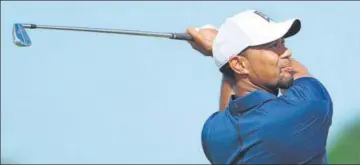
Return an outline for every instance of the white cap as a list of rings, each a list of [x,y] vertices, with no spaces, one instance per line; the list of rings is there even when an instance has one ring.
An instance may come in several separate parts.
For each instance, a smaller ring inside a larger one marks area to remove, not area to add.
[[[226,64],[232,56],[234,56],[238,54],[250,46],[255,46],[265,44],[274,41],[283,37],[286,38],[294,35],[299,32],[301,25],[300,20],[296,19],[291,19],[286,21],[280,22],[275,22],[261,12],[254,10],[248,10],[237,14],[227,19],[221,26],[218,30],[218,33],[214,41],[213,46],[213,57],[215,60],[216,65],[220,68]]]

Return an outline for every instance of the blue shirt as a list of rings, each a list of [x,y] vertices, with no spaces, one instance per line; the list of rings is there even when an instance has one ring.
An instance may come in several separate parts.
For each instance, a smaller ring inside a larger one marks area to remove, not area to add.
[[[306,77],[295,80],[293,86],[288,89],[286,93],[279,97],[264,91],[255,91],[247,95],[231,101],[226,110],[217,112],[211,115],[207,120],[204,125],[202,133],[202,143],[205,154],[209,161],[213,164],[262,164],[269,163],[274,164],[278,163],[301,164],[326,164],[326,145],[328,133],[332,120],[333,106],[329,94],[323,85],[316,78]]]

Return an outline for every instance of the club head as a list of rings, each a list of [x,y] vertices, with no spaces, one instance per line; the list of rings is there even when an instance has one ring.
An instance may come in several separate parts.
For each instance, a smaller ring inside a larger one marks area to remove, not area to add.
[[[13,34],[12,32],[13,40],[14,44],[21,47],[28,47],[32,45],[30,44],[32,44],[30,39],[23,25],[21,24],[14,24],[13,29]]]

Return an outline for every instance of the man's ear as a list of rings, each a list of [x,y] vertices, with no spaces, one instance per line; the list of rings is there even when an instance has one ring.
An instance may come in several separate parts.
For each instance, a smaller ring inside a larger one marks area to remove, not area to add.
[[[247,62],[246,58],[238,55],[236,56],[231,57],[230,62],[229,60],[229,65],[232,70],[236,73],[239,74],[244,75],[249,73],[249,71],[247,67]]]

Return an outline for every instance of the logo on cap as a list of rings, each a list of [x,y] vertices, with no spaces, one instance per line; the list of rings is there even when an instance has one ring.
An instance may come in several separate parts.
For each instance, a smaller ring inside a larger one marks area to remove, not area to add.
[[[263,13],[259,11],[254,11],[254,13],[258,15],[267,21],[269,21],[267,22],[274,21],[272,19]]]

